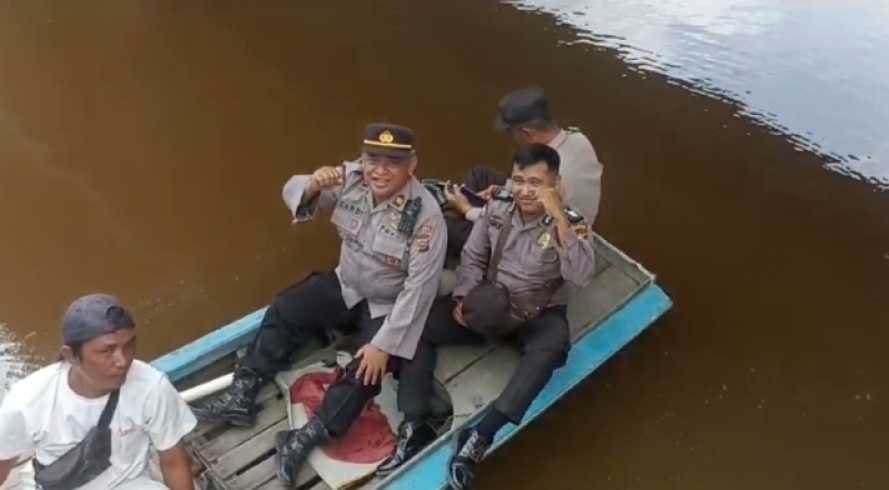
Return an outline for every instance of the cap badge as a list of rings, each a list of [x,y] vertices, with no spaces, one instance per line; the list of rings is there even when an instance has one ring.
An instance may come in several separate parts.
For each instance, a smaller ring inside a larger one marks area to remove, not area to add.
[[[393,143],[395,138],[391,132],[387,130],[386,130],[381,133],[380,134],[378,138],[379,142],[385,144],[389,144]]]

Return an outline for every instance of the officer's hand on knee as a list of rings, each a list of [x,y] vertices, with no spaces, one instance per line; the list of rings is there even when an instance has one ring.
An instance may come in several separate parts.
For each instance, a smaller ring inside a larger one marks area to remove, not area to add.
[[[360,363],[356,373],[356,378],[362,381],[364,385],[375,385],[381,382],[386,373],[390,354],[378,348],[372,344],[368,343],[357,352],[356,357],[360,357]]]

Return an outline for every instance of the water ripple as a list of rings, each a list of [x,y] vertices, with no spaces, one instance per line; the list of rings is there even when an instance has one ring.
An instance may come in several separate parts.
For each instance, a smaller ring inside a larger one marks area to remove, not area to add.
[[[32,353],[24,344],[25,339],[18,340],[11,332],[7,330],[4,324],[0,324],[0,401],[1,401],[13,383],[25,376],[36,368],[36,364]]]
[[[768,0],[627,0],[621,3],[604,0],[507,0],[503,2],[523,11],[551,15],[577,32],[576,43],[614,50],[625,62],[641,71],[661,74],[693,92],[721,99],[737,106],[741,115],[784,136],[799,149],[824,155],[827,169],[868,183],[882,189],[889,189],[889,146],[882,130],[889,125],[889,66],[884,59],[889,49],[889,3],[878,0],[795,2]]]

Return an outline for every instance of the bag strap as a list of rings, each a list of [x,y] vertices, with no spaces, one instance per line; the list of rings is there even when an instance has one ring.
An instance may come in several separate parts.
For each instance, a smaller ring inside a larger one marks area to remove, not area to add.
[[[98,424],[98,428],[103,429],[109,427],[117,406],[119,397],[119,389],[113,391],[109,396],[109,398],[101,414]]]
[[[486,278],[488,282],[495,283],[498,271],[499,264],[501,260],[504,247],[512,228],[513,215],[515,210],[515,204],[513,207],[506,215],[503,226],[499,235],[490,261],[486,273]]]

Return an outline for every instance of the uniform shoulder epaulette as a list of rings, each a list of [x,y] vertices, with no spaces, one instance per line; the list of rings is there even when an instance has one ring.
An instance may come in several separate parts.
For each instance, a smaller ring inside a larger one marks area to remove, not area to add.
[[[566,206],[564,210],[567,219],[570,224],[577,224],[583,222],[585,218],[578,212],[572,208]]]
[[[505,189],[501,189],[496,193],[492,196],[492,199],[497,201],[512,202],[514,199],[511,192]]]
[[[566,206],[563,210],[569,225],[574,225],[583,224],[585,219],[581,214],[570,207]],[[553,218],[550,215],[546,215],[543,220],[543,223],[548,226],[553,222]]]

